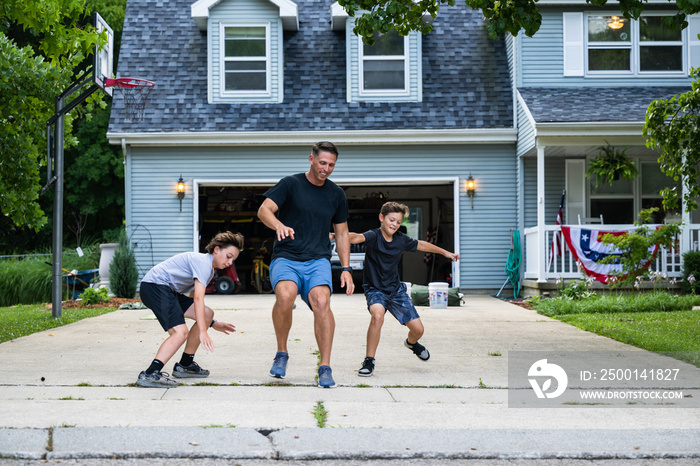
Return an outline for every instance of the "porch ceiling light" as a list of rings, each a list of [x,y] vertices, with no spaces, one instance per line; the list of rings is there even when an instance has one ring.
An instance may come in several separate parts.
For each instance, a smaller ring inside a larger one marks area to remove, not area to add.
[[[608,23],[608,27],[615,30],[622,28],[624,25],[624,20],[617,16],[612,16],[610,21],[609,19]]]
[[[472,210],[474,208],[473,205],[473,200],[476,188],[475,183],[475,181],[473,177],[470,172],[470,174],[466,181],[466,191],[468,196],[470,197]]]
[[[180,202],[180,212],[182,212],[182,202],[185,196],[185,183],[182,177],[182,175],[180,175],[180,177],[177,182],[177,196]]]

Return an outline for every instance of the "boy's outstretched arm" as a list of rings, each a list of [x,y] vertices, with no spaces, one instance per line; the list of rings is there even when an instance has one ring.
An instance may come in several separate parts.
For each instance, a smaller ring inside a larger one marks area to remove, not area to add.
[[[452,261],[456,261],[460,259],[459,254],[452,253],[431,243],[425,241],[419,240],[418,243],[417,250],[423,252],[433,253],[440,254],[452,260]]]
[[[359,244],[365,242],[365,236],[362,234],[354,233],[350,232],[348,233],[349,237],[350,244]],[[330,238],[331,240],[335,240],[335,233],[330,233]]]

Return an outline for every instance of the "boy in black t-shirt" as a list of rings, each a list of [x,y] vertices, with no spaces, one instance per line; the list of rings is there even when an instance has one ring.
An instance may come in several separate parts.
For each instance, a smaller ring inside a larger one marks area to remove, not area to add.
[[[428,350],[418,342],[424,332],[424,327],[407,291],[405,284],[400,281],[398,265],[404,251],[438,253],[454,261],[459,260],[459,255],[427,242],[413,239],[398,231],[403,219],[410,213],[405,205],[394,202],[387,202],[382,207],[379,214],[380,228],[368,231],[362,234],[350,233],[350,244],[365,243],[365,257],[363,286],[371,319],[367,334],[367,343],[366,356],[358,375],[366,377],[371,376],[374,370],[376,350],[378,346],[385,314],[387,310],[403,325],[409,329],[408,337],[403,344],[419,358],[425,361],[430,357]]]

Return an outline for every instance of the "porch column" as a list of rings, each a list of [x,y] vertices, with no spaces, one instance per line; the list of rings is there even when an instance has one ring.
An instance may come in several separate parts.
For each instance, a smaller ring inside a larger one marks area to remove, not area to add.
[[[545,275],[546,271],[546,254],[545,209],[545,147],[537,145],[537,214],[538,236],[538,277],[537,281],[541,283],[546,281]]]

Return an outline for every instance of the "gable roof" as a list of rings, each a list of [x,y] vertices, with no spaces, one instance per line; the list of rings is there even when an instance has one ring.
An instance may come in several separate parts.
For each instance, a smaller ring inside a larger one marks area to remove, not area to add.
[[[330,23],[330,2],[323,0],[298,0],[299,30],[284,32],[284,101],[280,103],[252,104],[208,104],[207,99],[207,37],[198,28],[191,15],[192,0],[130,0],[127,5],[117,75],[143,78],[155,81],[156,85],[148,99],[143,122],[125,122],[122,97],[115,91],[109,133],[185,132],[346,131],[427,129],[431,130],[513,128],[512,94],[504,42],[489,40],[481,13],[464,7],[443,7],[431,33],[423,37],[423,101],[411,103],[347,103],[346,38],[344,32],[333,32]]]
[[[527,107],[536,123],[599,122],[605,126],[612,122],[644,122],[647,108],[654,99],[667,99],[675,95],[689,91],[691,87],[590,87],[574,88],[570,87],[550,88],[531,87],[518,89]]]

